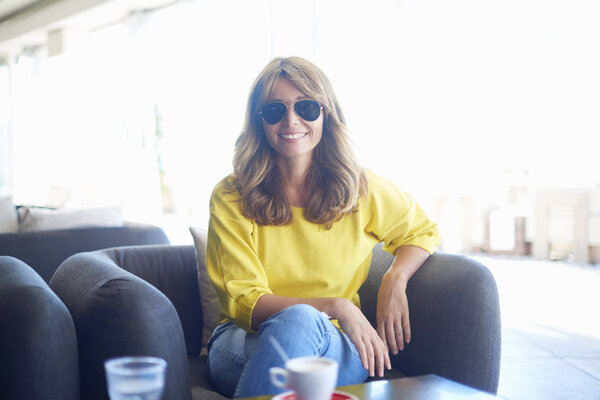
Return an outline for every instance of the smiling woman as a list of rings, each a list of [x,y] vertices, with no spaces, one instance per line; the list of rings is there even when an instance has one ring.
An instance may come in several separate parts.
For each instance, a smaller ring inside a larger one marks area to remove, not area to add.
[[[317,66],[299,57],[277,57],[261,71],[250,92],[244,128],[236,143],[233,173],[216,185],[211,197],[206,263],[208,273],[219,298],[224,317],[208,344],[208,359],[212,381],[224,395],[242,397],[277,393],[277,388],[263,379],[269,368],[282,362],[267,339],[273,336],[291,357],[312,356],[332,358],[339,363],[338,386],[357,383],[391,368],[389,353],[395,354],[412,340],[405,287],[408,281],[439,243],[436,224],[431,222],[416,202],[388,181],[361,167],[350,146],[341,109],[328,78]],[[387,250],[395,255],[394,262],[383,278],[378,294],[377,331],[361,311],[357,292],[367,277],[373,245],[383,241]],[[235,343],[246,343],[240,350]]]

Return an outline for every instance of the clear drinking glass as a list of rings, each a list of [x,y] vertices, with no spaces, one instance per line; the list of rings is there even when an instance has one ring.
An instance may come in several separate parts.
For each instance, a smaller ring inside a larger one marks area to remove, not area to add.
[[[109,396],[111,400],[160,400],[164,385],[165,370],[167,365],[166,361],[160,358],[152,357],[121,357],[108,360],[104,362]]]

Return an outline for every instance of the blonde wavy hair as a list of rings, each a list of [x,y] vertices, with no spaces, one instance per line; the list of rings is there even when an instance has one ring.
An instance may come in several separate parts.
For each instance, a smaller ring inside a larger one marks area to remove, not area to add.
[[[309,221],[322,225],[328,229],[344,215],[351,213],[357,208],[358,200],[367,193],[368,185],[366,174],[359,164],[353,152],[348,135],[344,117],[329,80],[320,69],[308,61],[299,57],[274,58],[258,76],[250,91],[243,129],[236,142],[233,164],[235,177],[229,190],[238,190],[241,196],[241,207],[243,215],[261,225],[287,225],[293,221],[291,209],[285,196],[276,160],[277,154],[268,143],[259,111],[266,102],[280,77],[285,77],[295,84],[304,94],[320,103],[323,107],[324,120],[322,138],[314,150],[312,163],[307,176],[308,186],[313,190],[304,211],[304,217]]]

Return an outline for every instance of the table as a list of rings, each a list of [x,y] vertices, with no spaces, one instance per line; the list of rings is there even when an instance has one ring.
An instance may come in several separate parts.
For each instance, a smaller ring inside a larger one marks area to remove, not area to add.
[[[388,380],[383,380],[373,381],[361,384],[340,387],[337,389],[354,395],[361,400],[425,400],[429,399],[442,400],[461,400],[467,398],[470,400],[484,400],[497,398],[490,394],[449,380],[435,375],[422,375],[424,376],[411,377]],[[269,400],[274,396],[257,396],[259,397],[246,398],[246,400]]]

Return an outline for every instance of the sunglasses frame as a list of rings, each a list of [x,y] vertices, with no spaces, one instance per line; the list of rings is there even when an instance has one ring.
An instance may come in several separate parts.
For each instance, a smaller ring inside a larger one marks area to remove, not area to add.
[[[293,102],[292,108],[297,116],[303,120],[308,122],[312,122],[318,119],[321,114],[321,110],[324,110],[324,107],[320,103],[315,100],[311,99],[303,99]],[[280,122],[284,118],[287,113],[289,108],[287,103],[279,101],[270,102],[266,103],[261,107],[261,111],[258,112],[264,122],[270,125],[274,125]],[[319,107],[319,115],[312,121],[304,118],[297,112],[295,107],[297,103],[304,102],[304,101],[315,102]],[[280,119],[272,123],[268,122],[265,118],[262,111],[266,105],[270,105],[271,104],[282,104],[285,106],[285,110],[283,114]]]

